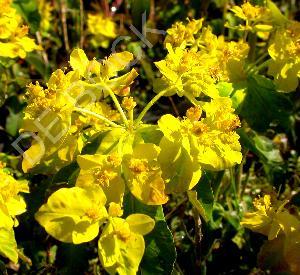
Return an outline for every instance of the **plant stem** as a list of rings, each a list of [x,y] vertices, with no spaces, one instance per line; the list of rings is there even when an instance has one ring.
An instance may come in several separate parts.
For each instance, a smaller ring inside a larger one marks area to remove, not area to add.
[[[258,64],[265,58],[268,56],[268,52],[267,52],[262,55],[253,63],[248,67],[247,72],[249,72]]]
[[[83,0],[79,0],[80,8],[80,42],[79,44],[81,49],[83,48],[84,40],[84,15]]]
[[[185,92],[184,95],[193,105],[198,106],[200,105],[200,102],[196,100],[194,96],[187,92]]]
[[[69,52],[70,49],[68,35],[67,21],[66,17],[67,9],[65,0],[60,0],[61,16],[62,25],[64,41],[66,51]]]
[[[83,108],[75,107],[75,111],[92,116],[99,119],[100,120],[106,123],[115,128],[120,128],[121,126],[115,123],[103,116],[94,112],[88,110]]]
[[[201,225],[202,225],[200,216],[198,211],[193,206],[193,214],[195,225],[195,245],[196,263],[196,270],[198,271],[197,274],[201,274],[201,248],[202,234]]]
[[[272,59],[269,59],[267,60],[255,68],[252,69],[251,72],[254,70],[254,71],[258,72],[264,68],[268,66],[271,60]]]
[[[131,127],[133,127],[134,117],[133,109],[132,109],[128,111],[129,122]]]
[[[104,84],[105,85],[101,85],[107,92],[108,90],[108,92],[114,103],[121,116],[122,119],[125,125],[128,126],[129,124],[126,116],[117,98],[114,93],[108,86]]]
[[[170,96],[168,97],[170,102],[171,102],[172,107],[176,116],[179,117],[180,115],[175,103],[174,102],[173,98]]]
[[[174,87],[170,87],[166,89],[157,94],[145,107],[139,115],[135,122],[135,125],[139,124],[144,117],[145,115],[154,104],[163,96]]]

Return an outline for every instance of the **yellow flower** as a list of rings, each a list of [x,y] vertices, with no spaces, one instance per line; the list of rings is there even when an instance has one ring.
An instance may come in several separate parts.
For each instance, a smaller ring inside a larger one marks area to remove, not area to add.
[[[182,45],[184,43],[187,45],[193,45],[195,42],[195,35],[199,32],[202,27],[202,25],[204,20],[203,18],[198,20],[192,19],[193,20],[188,20],[187,24],[183,24],[182,22],[176,22],[176,23],[172,25],[172,27],[167,30],[167,35],[165,39],[164,43],[166,46],[169,42],[173,47],[178,47]]]
[[[52,14],[53,8],[50,2],[48,2],[45,0],[42,0],[38,1],[38,9],[41,16],[40,27],[41,32],[43,33],[48,32],[51,27],[51,22],[53,19]]]
[[[53,72],[47,84],[47,88],[43,88],[39,83],[29,85],[27,92],[28,104],[25,110],[25,114],[23,122],[22,131],[30,131],[38,134],[34,140],[31,147],[25,152],[22,167],[25,172],[35,168],[35,172],[47,173],[51,171],[52,173],[69,163],[80,153],[83,146],[83,138],[84,134],[88,136],[107,130],[111,126],[97,118],[101,116],[109,120],[116,121],[120,120],[120,115],[105,102],[100,100],[112,93],[123,96],[130,91],[129,86],[137,75],[136,71],[133,69],[128,73],[118,77],[118,72],[124,69],[134,57],[130,52],[115,53],[101,63],[95,60],[89,61],[83,50],[79,49],[75,49],[71,54],[70,59],[70,64],[73,70],[67,73],[59,69]],[[80,110],[86,111],[83,114]]]
[[[93,155],[81,155],[77,157],[77,161],[81,169],[78,177],[76,182],[76,186],[83,188],[85,188],[97,185],[101,186],[107,198],[107,203],[113,202],[118,204],[122,204],[125,189],[125,185],[124,181],[121,176],[121,159],[118,155],[114,154],[108,155],[102,155],[97,154]]]
[[[159,166],[157,159],[160,150],[158,146],[148,143],[144,144],[139,144],[133,147],[133,151],[132,154],[125,154],[123,160],[123,167],[124,177],[128,186],[130,190],[133,195],[144,203],[150,205],[160,205],[165,203],[169,200],[165,193],[165,183],[162,177],[162,172]]]
[[[292,232],[300,230],[300,221],[294,216],[289,213],[284,207],[287,202],[275,201],[273,205],[272,204],[270,195],[265,195],[263,198],[255,199],[253,203],[256,209],[256,212],[249,212],[245,213],[242,222],[241,220],[241,225],[252,230],[252,231],[260,233],[267,236],[269,240],[275,239],[281,232],[289,236]]]
[[[247,57],[248,57],[249,47],[247,43],[242,41],[234,41],[226,42],[224,36],[218,37],[212,33],[212,29],[209,27],[203,28],[201,34],[197,40],[198,46],[201,51],[207,55],[207,58],[203,61],[207,63],[207,69],[209,72],[211,77],[217,82],[221,81],[230,82],[237,82],[242,80],[246,78],[246,74],[244,68]]]
[[[114,217],[110,218],[101,235],[98,244],[99,257],[103,266],[109,274],[115,274],[117,273],[121,275],[130,274],[136,274],[145,250],[145,244],[143,236],[151,232],[154,227],[155,223],[149,216],[141,214],[133,214],[124,219]]]
[[[47,233],[60,241],[64,242],[77,244],[93,240],[99,234],[99,227],[104,223],[108,216],[105,206],[106,198],[104,193],[100,186],[94,186],[92,187],[83,189],[79,187],[66,188],[62,188],[52,194],[48,199],[47,203],[41,206],[41,207],[35,216],[36,220],[44,227]]]
[[[265,40],[269,38],[269,34],[278,26],[281,26],[288,22],[288,20],[285,16],[281,14],[281,12],[277,6],[270,0],[266,0],[263,5],[265,6],[253,5],[249,2],[251,1],[247,1],[240,6],[234,6],[231,10],[236,16],[245,21],[246,25],[240,25],[235,27],[231,26],[227,23],[224,25],[227,27],[243,31],[249,31],[256,32],[259,37]]]
[[[16,216],[21,214],[26,211],[26,205],[24,199],[18,194],[21,192],[29,193],[29,189],[28,185],[26,181],[19,181],[17,180],[5,170],[5,166],[0,162],[0,179],[1,177],[0,186],[0,247],[0,255],[8,258],[15,263],[18,261],[18,256],[17,245],[15,240],[13,226],[18,226],[18,222]]]
[[[240,6],[235,6],[230,10],[238,17],[246,21],[246,20],[252,22],[267,22],[271,20],[271,13],[269,9],[265,7],[255,5],[254,7],[250,2],[247,1],[239,7]]]
[[[180,96],[187,96],[190,100],[203,94],[216,99],[219,95],[215,84],[221,81],[230,82],[238,82],[246,79],[246,73],[244,69],[248,55],[249,47],[247,43],[242,41],[237,42],[233,41],[227,42],[222,35],[218,37],[212,33],[211,28],[202,28],[200,32],[195,37],[190,33],[191,37],[194,37],[193,45],[189,45],[185,43],[173,48],[174,42],[170,43],[166,43],[168,54],[165,59],[154,63],[162,74],[162,78],[154,80],[154,90],[158,93],[164,90],[169,89],[164,95],[169,96],[176,94]]]
[[[213,98],[218,97],[218,92],[215,85],[215,81],[210,75],[208,69],[209,56],[204,55],[200,52],[184,49],[180,47],[173,49],[171,44],[167,44],[168,54],[164,60],[155,63],[156,66],[160,71],[163,76],[162,78],[157,80],[154,87],[157,93],[158,92],[166,88],[171,89],[165,96],[170,96],[177,93],[180,96],[190,97],[191,96],[198,97],[203,93]]]
[[[245,66],[245,62],[248,56],[249,48],[248,44],[242,41],[235,42],[235,41],[226,42],[223,36],[219,36],[216,44],[217,48],[215,52],[217,62],[210,68],[210,72],[212,77],[219,81],[234,82],[238,82],[246,79],[246,73],[244,68]],[[210,54],[212,55],[215,53],[213,52]]]
[[[300,23],[293,20],[288,26],[283,28],[279,28],[276,32],[269,47],[268,51],[271,58],[269,65],[268,73],[274,77],[274,81],[277,85],[279,90],[285,92],[290,92],[295,91],[298,85],[298,79],[300,76],[300,41],[299,43],[300,35]]]
[[[133,59],[133,55],[129,52],[125,51],[120,53],[115,53],[111,55],[102,62],[101,63],[95,60],[96,59],[89,61],[86,55],[83,50],[79,49],[74,49],[70,56],[70,64],[73,70],[78,73],[91,83],[95,83],[99,84],[100,90],[103,90],[104,96],[107,96],[108,94],[104,86],[106,86],[113,90],[116,94],[122,96],[127,95],[127,88],[131,85],[133,81],[138,75],[135,69],[133,69],[128,73],[117,78],[118,72],[124,70],[130,63]]]
[[[170,115],[164,115],[158,122],[159,127],[164,134],[163,138],[160,145],[164,154],[163,158],[166,164],[169,155],[169,159],[175,161],[178,156],[174,151],[166,149],[173,143],[179,143],[186,153],[190,156],[190,161],[195,164],[185,169],[190,169],[190,180],[186,180],[189,190],[197,183],[194,177],[199,178],[199,164],[203,169],[214,170],[222,170],[233,166],[241,162],[242,158],[241,149],[239,142],[239,137],[234,130],[240,125],[239,118],[233,113],[234,109],[231,108],[232,101],[228,98],[217,98],[203,105],[203,109],[206,113],[206,117],[199,120],[202,112],[196,109],[187,112],[187,118],[181,121]],[[178,172],[171,170],[171,174]],[[177,147],[174,144],[173,148]]]
[[[11,6],[12,0],[1,0],[0,3],[1,8],[0,13],[0,57],[16,58],[15,57],[25,58],[27,52],[31,52],[34,50],[41,50],[41,47],[35,44],[34,40],[27,36],[28,32],[28,27],[23,25],[23,21],[20,15],[18,15],[16,10]]]
[[[22,192],[29,193],[29,189],[28,184],[26,181],[18,181],[14,179],[14,177],[7,173],[4,169],[5,168],[1,168],[0,171],[0,175],[1,179],[0,184],[0,202],[2,202],[7,210],[8,215],[12,217],[12,218],[25,212],[26,210],[26,204],[24,200],[24,199],[18,194]],[[17,225],[17,220],[16,223]]]
[[[72,79],[74,72],[70,72],[65,75],[60,69],[54,72],[49,80],[47,89],[42,88],[38,83],[29,85],[27,92],[28,104],[26,108],[22,127],[21,131],[30,131],[38,134],[38,139],[34,139],[32,145],[24,154],[22,166],[24,172],[26,172],[34,167],[38,164],[51,162],[53,158],[57,158],[55,166],[57,170],[65,164],[69,163],[73,159],[73,155],[81,151],[82,147],[80,143],[79,132],[75,134],[70,127],[75,117],[71,115],[74,109],[76,94],[83,92],[81,85],[75,85],[79,78]]]
[[[87,24],[88,26],[88,33],[92,35],[91,44],[95,47],[97,47],[108,48],[111,40],[117,37],[117,28],[116,24],[112,19],[111,17],[106,17],[102,14],[88,14]]]

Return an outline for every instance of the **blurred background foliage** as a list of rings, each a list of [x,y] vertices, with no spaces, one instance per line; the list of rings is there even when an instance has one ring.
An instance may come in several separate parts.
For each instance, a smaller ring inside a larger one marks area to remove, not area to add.
[[[247,274],[290,274],[277,269],[276,257],[270,257],[268,265],[261,264],[260,257],[267,257],[273,248],[260,249],[267,238],[240,227],[240,221],[243,210],[251,208],[253,198],[266,193],[275,193],[280,198],[290,198],[290,210],[298,214],[300,203],[300,163],[299,158],[300,144],[298,135],[300,131],[300,92],[286,94],[278,93],[270,80],[262,76],[248,78],[242,87],[219,87],[220,92],[237,100],[237,110],[242,120],[242,126],[239,130],[240,140],[243,146],[243,163],[225,172],[205,173],[195,192],[188,195],[172,196],[170,202],[162,208],[164,213],[152,213],[158,224],[155,231],[157,243],[153,243],[152,236],[146,237],[147,247],[141,267],[141,274]],[[18,137],[22,119],[22,111],[26,105],[24,94],[27,85],[31,82],[39,81],[44,86],[51,72],[58,68],[64,69],[68,65],[67,60],[73,47],[82,47],[89,57],[103,58],[111,53],[112,47],[96,47],[91,45],[91,36],[87,27],[87,13],[101,13],[112,17],[117,26],[118,35],[123,38],[116,46],[116,50],[128,50],[143,57],[135,66],[140,75],[133,88],[133,95],[137,98],[138,110],[142,109],[153,96],[152,81],[158,74],[152,62],[163,59],[166,53],[163,47],[164,35],[149,32],[146,37],[152,46],[148,46],[130,29],[132,25],[142,33],[142,17],[146,10],[147,25],[149,29],[165,30],[177,21],[193,18],[205,17],[205,24],[209,24],[217,35],[223,34],[229,39],[237,39],[242,35],[234,30],[224,28],[224,23],[228,21],[234,25],[237,18],[227,11],[235,4],[241,4],[243,1],[223,0],[172,0],[168,1],[140,0],[90,1],[70,0],[37,1],[31,0],[15,0],[13,4],[29,26],[31,35],[45,50],[29,53],[25,60],[0,58],[0,160],[8,163],[16,177],[21,177],[20,157],[10,144]],[[15,229],[17,242],[24,250],[24,258],[19,265],[14,265],[0,258],[0,272],[11,274],[105,274],[104,270],[100,268],[95,244],[72,245],[60,243],[47,235],[34,219],[33,215],[49,195],[60,187],[75,184],[71,181],[77,168],[74,163],[53,176],[25,176],[31,181],[31,191],[28,212],[20,217],[20,226]],[[149,122],[154,122],[163,114],[183,115],[189,103],[184,99],[174,96],[170,98],[162,98],[145,119]],[[288,18],[300,19],[299,1],[282,0],[274,2]],[[243,91],[245,100],[239,102],[236,91]],[[137,208],[141,207],[138,202],[124,203]],[[193,212],[198,207],[201,214],[201,218]],[[147,212],[153,211],[151,207],[140,211]],[[26,148],[29,141],[24,140],[22,145]],[[193,207],[189,200],[195,202]]]

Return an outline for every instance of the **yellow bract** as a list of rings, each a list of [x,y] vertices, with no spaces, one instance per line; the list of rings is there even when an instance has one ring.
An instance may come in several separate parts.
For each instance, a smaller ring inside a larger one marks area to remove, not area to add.
[[[122,204],[125,189],[125,185],[124,181],[121,176],[121,158],[117,155],[100,155],[96,154],[94,155],[81,155],[77,157],[77,161],[81,169],[78,177],[76,182],[76,186],[84,188],[97,185],[101,186],[107,198],[107,203],[113,202],[118,204]]]
[[[145,250],[145,243],[142,235],[148,234],[153,229],[155,224],[154,220],[146,215],[140,214],[134,214],[127,217],[125,220],[120,218],[111,218],[102,233],[98,243],[99,256],[102,264],[109,274],[113,274],[117,273],[121,275],[136,274],[137,271]]]
[[[300,35],[300,23],[293,20],[287,27],[278,29],[275,34],[268,51],[272,59],[269,64],[269,68],[268,73],[274,77],[274,81],[277,85],[280,91],[286,92],[290,92],[295,91],[298,85],[298,79],[300,76],[300,41],[299,43]]]
[[[257,211],[253,212],[248,212],[244,214],[244,218],[241,222],[242,225],[254,231],[268,236],[268,239],[271,240],[275,238],[282,232],[288,235],[292,232],[300,230],[300,221],[294,216],[290,214],[284,207],[287,202],[283,202],[277,201],[272,205],[270,195],[265,195],[264,197],[254,200],[254,205]]]
[[[124,76],[116,77],[119,71],[124,70],[130,63],[134,59],[133,55],[129,52],[125,51],[120,53],[115,53],[111,55],[102,62],[99,62],[94,59],[89,61],[86,55],[83,50],[79,49],[74,49],[70,56],[70,64],[73,70],[83,77],[91,83],[95,83],[99,84],[99,89],[103,91],[105,97],[108,95],[108,88],[112,89],[116,94],[123,96],[128,95],[129,90],[127,88],[131,85],[133,81],[138,75],[135,69],[132,69],[129,73],[122,75]]]
[[[240,6],[235,6],[230,10],[233,11],[236,16],[246,21],[246,20],[251,22],[252,21],[256,23],[259,22],[259,23],[271,21],[271,14],[270,10],[265,7],[259,6],[254,6],[249,2],[247,1],[239,7]]]
[[[79,187],[67,188],[62,188],[52,194],[49,198],[46,204],[43,205],[35,215],[36,220],[44,227],[48,234],[63,242],[79,244],[80,243],[91,241],[98,235],[100,226],[107,219],[108,215],[105,207],[106,201],[106,197],[101,187],[97,186],[83,189]]]
[[[28,185],[26,181],[17,181],[5,170],[4,165],[0,162],[0,222],[0,255],[8,258],[12,261],[16,263],[18,261],[18,257],[17,246],[14,235],[13,226],[18,226],[18,222],[16,216],[21,214],[26,211],[26,205],[24,199],[18,194],[21,192],[29,193],[29,189]]]
[[[258,199],[255,199],[253,203],[256,209],[254,212],[246,212],[241,222],[241,225],[254,231],[262,234],[268,236],[268,240],[273,240],[273,243],[277,241],[279,245],[283,239],[283,243],[276,249],[282,249],[281,254],[293,274],[298,274],[300,270],[299,260],[300,242],[300,221],[296,216],[289,213],[285,206],[289,201],[282,202],[275,199],[272,199],[270,195],[266,195]]]
[[[125,179],[130,190],[133,195],[144,203],[150,205],[160,205],[165,203],[169,200],[165,193],[165,183],[162,177],[162,172],[157,159],[160,151],[159,147],[153,144],[139,144],[133,148],[133,154],[125,154],[123,162],[123,170]]]
[[[169,96],[177,93],[180,96],[190,96],[199,97],[203,93],[213,98],[218,97],[218,92],[215,86],[215,80],[211,77],[207,68],[207,63],[204,62],[208,60],[208,56],[206,56],[201,53],[179,47],[173,49],[171,44],[167,44],[168,54],[164,60],[155,63],[155,64],[162,74],[164,76],[156,82],[156,91],[158,92],[164,88],[169,87],[171,88],[170,92],[165,95]]]
[[[70,64],[73,70],[67,73],[59,69],[53,72],[47,84],[47,88],[43,88],[39,83],[29,85],[27,92],[28,104],[25,110],[25,114],[22,129],[22,131],[30,131],[38,134],[34,140],[31,147],[25,152],[22,166],[25,173],[37,166],[36,171],[43,166],[42,173],[54,172],[71,162],[82,150],[84,134],[88,136],[107,130],[110,126],[102,120],[97,119],[99,115],[108,121],[116,121],[120,120],[120,114],[103,101],[99,101],[111,93],[123,96],[128,95],[130,91],[129,87],[137,75],[137,72],[133,69],[128,73],[118,77],[118,72],[124,70],[133,58],[132,54],[128,52],[116,53],[110,56],[102,62],[94,60],[89,60],[83,50],[79,49],[72,50],[70,58]],[[85,113],[80,112],[81,108],[84,108]]]
[[[23,21],[20,15],[18,15],[16,10],[11,7],[12,0],[1,0],[0,3],[1,10],[0,11],[0,57],[16,58],[15,57],[25,58],[27,52],[31,52],[34,50],[41,50],[41,47],[35,44],[34,39],[32,39],[27,36],[28,32],[28,27],[22,24]]]
[[[201,96],[206,95],[212,98],[217,98],[219,94],[215,84],[221,81],[230,82],[238,82],[246,79],[245,65],[249,50],[248,43],[241,41],[236,42],[234,41],[227,42],[222,35],[218,37],[212,33],[211,28],[207,27],[202,28],[203,19],[190,21],[186,26],[181,23],[178,23],[168,30],[168,35],[165,42],[168,53],[165,59],[154,63],[162,74],[162,78],[154,80],[154,88],[157,93],[167,90],[164,96],[170,96],[176,94],[186,97],[193,102],[193,99]],[[178,32],[178,28],[186,29],[184,33]],[[185,35],[188,36],[186,43],[182,40]]]
[[[214,170],[222,170],[233,166],[242,161],[241,147],[239,143],[239,137],[234,130],[240,125],[239,118],[232,112],[234,111],[231,107],[232,101],[228,98],[217,98],[208,103],[204,104],[203,109],[206,114],[205,118],[200,119],[201,113],[200,107],[194,108],[187,112],[187,118],[181,121],[169,115],[162,116],[158,124],[166,139],[163,138],[160,145],[164,154],[162,158],[163,163],[167,164],[167,159],[175,161],[180,155],[171,150],[166,149],[173,143],[181,143],[182,149],[190,155],[190,163],[195,165],[189,165],[190,172],[194,171],[191,179],[185,183],[191,182],[193,187],[195,174],[198,171],[196,163],[205,169]],[[178,151],[178,146],[173,145],[173,148]],[[178,171],[171,170],[174,174]]]
[[[99,256],[103,266],[111,275],[117,272],[120,274],[136,274],[139,264],[144,254],[145,244],[142,236],[152,231],[155,225],[155,221],[147,215],[141,214],[133,214],[124,219],[118,217],[122,215],[122,210],[120,204],[110,202],[108,214],[105,207],[106,197],[101,187],[95,185],[93,186],[85,186],[85,188],[76,187],[70,188],[62,188],[52,194],[49,198],[46,204],[41,207],[35,216],[37,220],[51,236],[63,242],[68,242],[76,244],[91,241],[99,234],[99,228],[103,223],[107,222],[101,234],[98,244]],[[91,164],[95,165],[95,160],[88,162],[83,162],[83,166]]]
[[[182,45],[183,43],[187,45],[192,45],[194,44],[196,40],[194,36],[194,35],[199,34],[198,33],[202,27],[202,25],[204,20],[203,18],[198,20],[192,19],[193,20],[188,20],[187,24],[183,24],[183,22],[176,22],[176,23],[172,25],[172,27],[167,30],[167,35],[164,43],[166,44],[170,43],[173,47],[178,47]]]
[[[110,17],[106,17],[102,14],[88,14],[87,24],[88,26],[88,32],[92,35],[91,44],[95,47],[109,48],[108,47],[111,40],[117,37],[117,26],[115,22]]]

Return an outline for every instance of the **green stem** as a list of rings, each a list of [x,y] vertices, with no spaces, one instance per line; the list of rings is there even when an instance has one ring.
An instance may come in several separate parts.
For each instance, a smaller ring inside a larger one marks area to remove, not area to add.
[[[230,173],[231,187],[233,192],[235,204],[236,209],[237,207],[237,211],[238,213],[240,212],[239,209],[239,205],[237,193],[237,190],[235,178],[233,170],[233,168],[231,168],[229,169]]]
[[[248,61],[249,59],[252,63],[253,62],[255,58],[255,54],[257,39],[257,37],[255,33],[250,32],[248,36],[248,43],[250,47],[250,49],[248,55]]]
[[[117,98],[111,88],[110,89],[107,85],[103,84],[104,85],[101,85],[109,94],[113,101],[117,109],[118,110],[125,125],[128,126],[128,124],[129,124],[126,116]]]
[[[269,59],[267,60],[255,68],[253,68],[250,72],[256,71],[257,72],[261,71],[262,69],[268,66],[271,60],[272,59]]]
[[[201,105],[199,101],[197,101],[193,95],[187,92],[185,92],[184,95],[193,105],[197,106]]]
[[[133,127],[134,117],[133,109],[132,109],[128,111],[128,115],[129,119],[130,127]]]
[[[254,63],[250,64],[250,65],[247,70],[247,72],[249,72],[258,64],[262,61],[269,55],[267,51],[266,53],[265,53],[258,58]]]
[[[163,96],[174,87],[170,87],[166,89],[157,94],[145,107],[139,115],[135,122],[135,125],[138,125],[144,117],[145,115],[154,104]]]
[[[75,107],[75,111],[80,112],[80,113],[89,115],[99,119],[100,120],[106,123],[115,128],[120,128],[121,126],[115,123],[103,116],[94,112],[88,110],[83,108]]]

